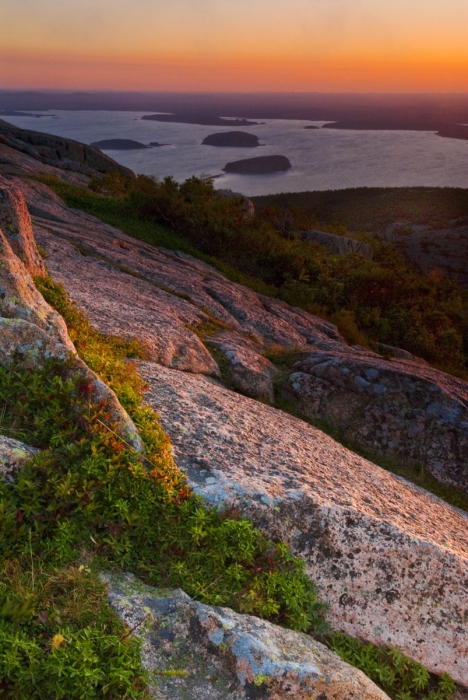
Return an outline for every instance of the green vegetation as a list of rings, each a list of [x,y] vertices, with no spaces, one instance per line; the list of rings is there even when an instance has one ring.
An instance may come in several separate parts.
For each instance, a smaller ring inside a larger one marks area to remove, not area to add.
[[[455,222],[468,223],[468,190],[460,188],[436,187],[378,188],[363,187],[350,189],[322,191],[289,193],[261,196],[251,198],[259,211],[277,206],[283,210],[302,210],[315,219],[316,223],[325,224],[341,223],[354,232],[369,229],[373,231],[383,230],[390,224],[401,222],[435,228],[452,227]]]
[[[317,221],[305,211],[293,210],[286,211],[276,206],[266,208],[253,218],[246,217],[240,202],[216,195],[211,183],[192,178],[181,185],[167,177],[161,184],[143,175],[128,181],[114,174],[92,184],[95,191],[47,180],[69,204],[97,215],[128,233],[150,243],[184,250],[213,263],[231,279],[335,321],[350,343],[358,342],[377,349],[379,343],[399,346],[424,358],[438,367],[461,376],[467,376],[468,340],[468,292],[460,288],[455,281],[438,276],[425,276],[415,270],[392,245],[379,241],[365,233],[355,234],[359,239],[372,244],[375,258],[371,262],[359,255],[336,256],[329,254],[323,246],[302,242],[297,231],[315,226]],[[336,224],[328,229],[335,233],[348,234],[344,226]]]
[[[456,689],[456,685],[448,675],[444,674],[439,678],[430,675],[426,668],[404,656],[398,648],[378,647],[355,640],[343,633],[335,632],[327,638],[327,645],[345,661],[361,670],[376,683],[392,698],[396,700],[447,700]]]
[[[316,599],[315,587],[303,571],[303,563],[291,555],[284,544],[269,542],[244,518],[206,508],[190,490],[172,461],[169,440],[162,430],[153,411],[140,403],[144,386],[133,363],[124,362],[125,357],[145,356],[142,347],[97,333],[50,279],[36,281],[45,297],[63,314],[80,355],[115,391],[140,430],[146,449],[144,457],[128,447],[108,425],[107,406],[90,402],[90,386],[71,372],[73,361],[46,360],[41,369],[24,371],[19,360],[0,370],[1,431],[42,449],[22,470],[14,484],[0,483],[0,687],[5,697],[20,698],[144,698],[145,677],[138,662],[138,644],[129,641],[105,604],[104,592],[96,575],[97,569],[118,566],[133,571],[149,584],[183,588],[191,596],[206,603],[226,605],[303,630],[324,628],[324,607]]]

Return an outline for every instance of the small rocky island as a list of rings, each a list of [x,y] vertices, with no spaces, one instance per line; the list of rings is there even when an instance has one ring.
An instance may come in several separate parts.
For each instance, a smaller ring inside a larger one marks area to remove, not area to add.
[[[128,139],[108,139],[91,143],[91,145],[102,150],[133,150],[146,149],[154,147],[160,144],[157,144],[154,142],[149,145],[146,145],[137,141],[132,140]]]
[[[308,125],[304,127],[304,129],[309,130],[315,130],[321,128],[315,125]]]
[[[272,155],[268,156],[263,156],[235,161],[229,163],[222,169],[227,173],[250,174],[271,174],[288,170],[292,167],[289,159],[281,155]]]
[[[224,132],[211,134],[204,138],[202,142],[203,145],[207,145],[219,147],[244,147],[251,148],[260,146],[257,136],[243,131],[230,131],[228,132]]]

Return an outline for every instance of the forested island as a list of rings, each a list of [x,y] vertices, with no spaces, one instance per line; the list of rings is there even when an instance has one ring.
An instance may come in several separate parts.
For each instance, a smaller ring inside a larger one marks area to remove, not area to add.
[[[140,118],[144,120],[175,123],[180,123],[209,126],[233,126],[242,127],[258,125],[261,123],[244,119],[228,119],[207,113],[190,113],[170,114],[159,114],[145,115]]]
[[[292,167],[289,159],[281,155],[272,155],[268,156],[263,156],[235,161],[229,163],[222,169],[227,173],[250,174],[271,174],[288,170]]]
[[[238,131],[231,131],[229,132],[221,132],[209,135],[203,139],[202,144],[219,147],[246,147],[248,148],[261,146],[257,136],[246,132]]]
[[[137,141],[132,140],[128,139],[107,139],[91,143],[91,145],[102,150],[131,150],[148,149],[159,145],[154,142],[149,145],[146,145]]]

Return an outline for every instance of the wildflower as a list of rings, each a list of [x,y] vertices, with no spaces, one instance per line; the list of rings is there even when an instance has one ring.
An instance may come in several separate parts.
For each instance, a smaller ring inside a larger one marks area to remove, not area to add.
[[[54,635],[51,641],[51,643],[52,649],[56,649],[60,648],[62,644],[64,644],[66,640],[65,639],[62,634],[58,634]]]

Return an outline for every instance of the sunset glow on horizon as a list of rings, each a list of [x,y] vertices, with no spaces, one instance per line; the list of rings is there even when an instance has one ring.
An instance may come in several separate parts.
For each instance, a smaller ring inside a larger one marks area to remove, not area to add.
[[[156,0],[73,0],[3,0],[0,9],[0,89],[30,88],[191,91],[303,91],[326,92],[468,92],[468,3],[464,0],[408,0],[405,4],[391,0],[295,0],[248,0],[171,0],[170,5]]]

